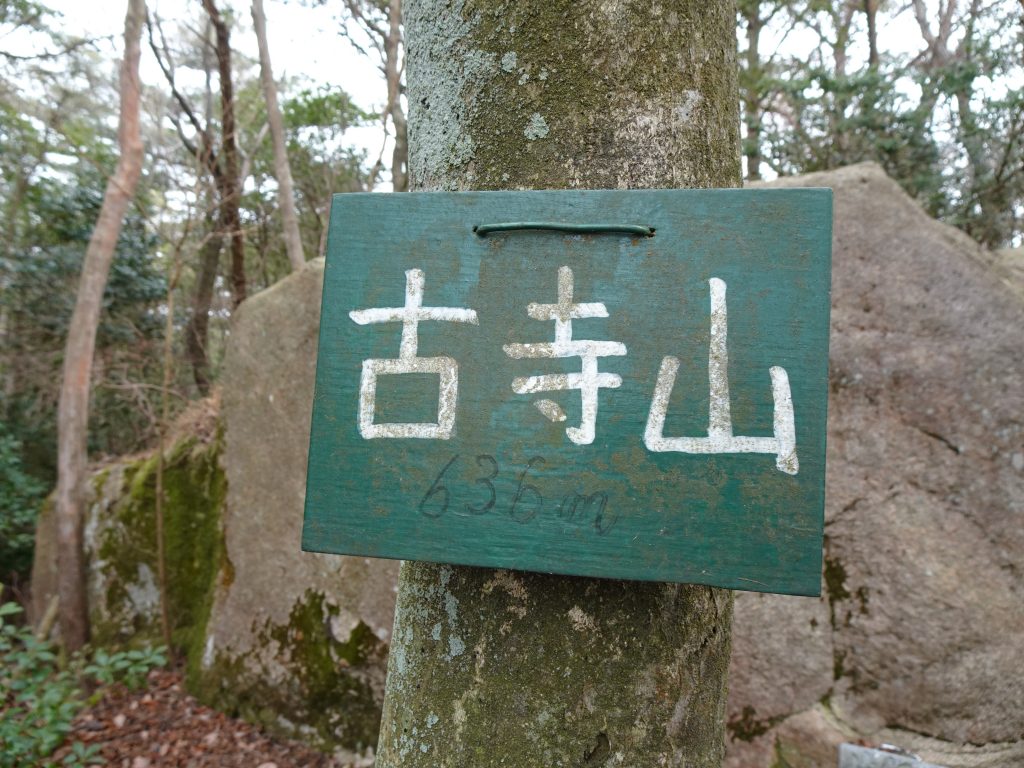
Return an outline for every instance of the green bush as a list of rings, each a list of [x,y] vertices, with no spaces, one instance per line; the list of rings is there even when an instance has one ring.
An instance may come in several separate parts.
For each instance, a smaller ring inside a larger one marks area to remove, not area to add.
[[[6,433],[4,425],[0,422],[0,579],[9,578],[13,573],[23,577],[30,569],[34,542],[35,522],[46,490],[44,484],[22,470],[20,457],[21,445],[16,438]]]
[[[15,603],[0,604],[0,768],[27,768],[56,766],[48,757],[65,741],[75,715],[108,686],[118,682],[136,688],[143,684],[149,671],[167,662],[163,648],[113,652],[97,650],[91,656],[76,654],[65,664],[52,643],[37,639],[30,629],[10,623],[7,619],[22,610]],[[75,742],[61,764],[69,767],[95,765],[103,762],[96,747]],[[91,689],[93,693],[91,698],[84,692]]]

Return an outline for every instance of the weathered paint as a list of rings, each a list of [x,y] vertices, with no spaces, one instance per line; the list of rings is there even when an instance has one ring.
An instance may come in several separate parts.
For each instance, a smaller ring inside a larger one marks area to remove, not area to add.
[[[703,454],[756,453],[776,454],[777,469],[795,476],[799,471],[791,389],[786,369],[773,365],[769,370],[773,400],[773,438],[734,436],[732,425],[728,375],[726,284],[717,277],[709,281],[711,289],[711,311],[708,372],[709,384],[709,412],[707,438],[681,437],[667,438],[662,434],[673,389],[681,362],[677,356],[665,356],[660,366],[644,437],[644,444],[651,451]],[[819,319],[824,330],[828,328],[827,310],[826,316]],[[822,390],[820,406],[824,407],[826,395]],[[827,222],[823,229],[828,232]]]
[[[402,322],[402,330],[399,357],[395,359],[363,359],[359,388],[359,433],[363,439],[395,438],[449,439],[454,424],[458,385],[458,366],[456,360],[446,356],[427,358],[418,357],[418,322],[431,320],[445,322],[478,324],[477,314],[473,310],[449,307],[422,307],[425,279],[423,271],[419,269],[406,270],[405,305],[401,308],[378,308],[355,310],[348,313],[351,320],[360,325],[394,322]],[[416,373],[435,374],[439,376],[437,417],[435,423],[401,423],[375,424],[377,380],[381,375],[399,375]]]
[[[615,341],[574,340],[572,336],[572,319],[608,318],[608,310],[603,302],[573,303],[574,277],[571,268],[562,265],[558,272],[558,302],[554,304],[529,303],[526,313],[534,320],[553,320],[555,324],[555,339],[553,343],[515,343],[502,345],[506,355],[514,359],[535,358],[564,358],[581,357],[582,373],[554,374],[512,378],[512,390],[518,394],[579,389],[582,395],[580,428],[570,427],[565,431],[570,440],[577,445],[589,445],[594,442],[599,388],[615,389],[621,386],[622,378],[616,374],[598,373],[597,358],[609,356],[624,356],[628,353],[625,345]],[[566,417],[560,409],[548,417],[552,421],[563,421]],[[550,408],[551,401],[544,400],[545,405],[539,409],[543,413]]]
[[[303,541],[306,550],[583,575],[692,583],[799,594],[820,593],[831,227],[831,191],[806,190],[689,190],[553,191],[336,196],[328,242]],[[502,217],[537,222],[546,213],[552,221],[641,223],[657,233],[650,237],[520,230],[480,237],[473,229]],[[561,409],[531,407],[539,394]],[[383,358],[401,336],[399,358]]]

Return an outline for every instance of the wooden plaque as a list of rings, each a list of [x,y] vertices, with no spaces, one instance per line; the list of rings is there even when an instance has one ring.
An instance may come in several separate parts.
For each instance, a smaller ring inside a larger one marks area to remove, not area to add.
[[[698,583],[738,589],[819,595],[824,495],[831,239],[831,190],[761,189],[372,194],[337,195],[333,202],[327,251],[302,546],[309,551],[465,564],[604,577]]]

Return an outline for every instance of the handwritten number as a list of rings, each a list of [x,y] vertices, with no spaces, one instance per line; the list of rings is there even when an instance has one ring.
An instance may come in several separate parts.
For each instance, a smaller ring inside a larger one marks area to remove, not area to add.
[[[431,518],[438,518],[447,510],[450,500],[450,493],[443,481],[444,476],[459,457],[458,453],[450,459],[437,476],[433,483],[424,496],[421,501],[418,508],[421,514]],[[439,511],[428,511],[426,506],[433,496],[443,492],[444,494],[444,501]]]
[[[497,476],[499,472],[499,467],[497,462],[492,455],[479,455],[475,458],[477,464],[482,470],[485,464],[490,464],[491,472],[487,477],[482,477],[475,480],[476,485],[483,485],[487,487],[489,491],[490,497],[486,503],[479,505],[465,504],[467,512],[478,515],[483,514],[493,508],[496,502],[496,491],[492,482]]]
[[[619,519],[615,512],[608,513],[609,496],[606,492],[600,491],[587,495],[573,491],[565,494],[558,506],[558,516],[568,523],[580,525],[589,519],[599,536],[607,534]],[[507,511],[509,517],[521,524],[529,523],[544,508],[544,498],[537,486],[526,482],[528,473],[534,468],[545,464],[546,460],[540,456],[533,456],[519,475],[517,489]],[[447,472],[460,457],[457,453],[444,465],[418,505],[419,512],[427,517],[435,519],[440,517],[447,511],[451,501],[451,494],[446,481]],[[476,504],[465,503],[466,512],[475,515],[482,515],[494,508],[497,501],[497,492],[493,482],[500,472],[498,461],[489,454],[480,454],[475,457],[476,466],[489,473],[476,479],[474,483],[487,489],[489,497],[486,501]],[[439,504],[431,501],[439,494],[444,494]]]
[[[541,465],[547,461],[541,456],[534,456],[529,459],[527,466],[519,476],[519,484],[515,495],[509,508],[508,514],[514,520],[520,523],[527,523],[543,508],[543,497],[535,485],[524,483],[528,471],[536,464]],[[524,513],[516,510],[526,494],[533,494],[533,508]]]

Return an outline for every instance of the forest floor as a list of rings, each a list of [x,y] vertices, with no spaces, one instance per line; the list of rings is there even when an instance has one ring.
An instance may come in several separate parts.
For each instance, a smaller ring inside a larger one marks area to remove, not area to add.
[[[150,672],[146,687],[135,692],[120,686],[110,689],[99,702],[85,710],[75,719],[68,741],[96,745],[108,768],[344,768],[341,763],[300,743],[274,739],[254,726],[202,705],[185,692],[180,673],[163,669]],[[65,745],[53,756],[58,763],[70,749]]]

